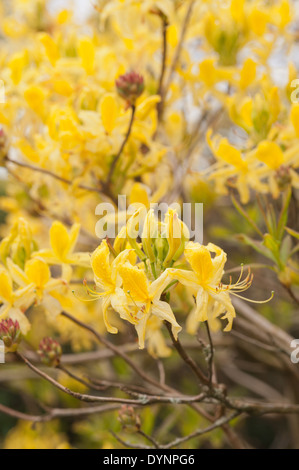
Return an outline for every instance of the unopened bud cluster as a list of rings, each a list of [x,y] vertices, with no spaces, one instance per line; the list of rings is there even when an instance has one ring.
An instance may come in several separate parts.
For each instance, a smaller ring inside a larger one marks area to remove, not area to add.
[[[144,89],[144,81],[143,77],[136,72],[132,71],[120,76],[116,81],[116,86],[118,94],[130,104],[131,106],[134,105],[138,97],[143,93]]]
[[[5,346],[7,352],[14,352],[16,351],[21,340],[21,332],[20,327],[18,321],[13,321],[11,318],[0,321],[0,340],[2,340]]]
[[[39,345],[38,354],[43,364],[44,364],[51,367],[57,367],[60,363],[61,356],[62,354],[62,350],[60,344],[55,340],[49,337],[45,337],[40,343]]]
[[[132,432],[136,432],[140,430],[141,424],[140,417],[136,413],[133,407],[125,405],[123,405],[120,409],[118,413],[118,419],[122,426],[124,430],[126,430]]]

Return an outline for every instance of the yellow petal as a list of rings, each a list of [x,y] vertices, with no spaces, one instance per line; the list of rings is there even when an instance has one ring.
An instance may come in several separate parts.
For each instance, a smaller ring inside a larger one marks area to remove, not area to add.
[[[244,62],[240,75],[240,86],[243,90],[247,88],[254,80],[256,76],[256,63],[250,58],[249,58]]]
[[[132,188],[131,190],[129,202],[132,204],[140,203],[144,205],[148,209],[150,205],[148,194],[147,187],[144,185],[140,183],[135,183]]]
[[[274,170],[278,169],[282,165],[284,161],[284,157],[283,152],[279,146],[279,145],[274,142],[266,141],[262,141],[259,145],[257,149],[256,156],[259,160],[263,162],[270,168]]]
[[[112,274],[111,268],[109,260],[109,254],[110,256],[109,248],[106,241],[104,239],[101,244],[93,253],[91,257],[91,265],[94,273],[97,279],[105,286],[110,287],[114,287],[114,283],[113,283],[111,278]]]
[[[250,29],[252,32],[258,36],[262,36],[265,33],[268,20],[269,20],[268,15],[266,12],[258,8],[254,8],[249,15],[248,18]]]
[[[24,93],[24,97],[28,104],[38,115],[42,115],[44,111],[44,102],[46,95],[44,91],[41,87],[34,85],[32,85],[26,89]]]
[[[70,247],[70,237],[68,232],[65,226],[59,221],[55,221],[52,225],[50,232],[50,243],[53,250],[55,254],[59,260],[64,261],[67,254],[68,254]]]
[[[214,269],[210,253],[208,249],[198,243],[193,243],[191,242],[187,244],[184,254],[187,260],[190,264],[193,270],[197,274],[199,285],[207,285],[213,276]]]
[[[81,225],[79,223],[75,223],[71,228],[69,235],[69,251],[70,253],[73,249],[77,241],[77,239],[79,235]]]
[[[55,65],[60,56],[58,48],[55,42],[52,37],[48,34],[47,33],[44,33],[40,34],[39,38],[45,49],[46,54],[49,60],[53,66]]]
[[[95,58],[95,48],[92,39],[88,37],[85,37],[80,39],[78,49],[79,58],[80,57],[82,62],[82,66],[85,70],[87,74],[92,74],[94,70]]]
[[[9,62],[8,67],[10,68],[11,72],[11,77],[14,84],[17,85],[20,81],[22,77],[22,74],[27,62],[26,54],[22,53],[23,54],[17,53],[15,54],[14,54]]]
[[[247,164],[243,159],[240,151],[231,145],[226,138],[222,138],[218,141],[217,136],[215,139],[211,139],[211,135],[212,131],[210,129],[207,133],[207,141],[210,146],[216,157],[220,159],[242,171],[247,170]]]
[[[13,300],[12,280],[11,279],[7,271],[3,269],[1,269],[0,274],[0,297],[3,302],[7,302],[11,304],[12,304]]]
[[[177,46],[178,42],[178,30],[176,25],[172,24],[167,29],[167,41],[170,45],[173,48]]]
[[[104,128],[107,133],[110,134],[113,130],[114,129],[117,116],[117,106],[115,96],[111,94],[107,94],[102,98],[100,106],[100,110],[101,114],[102,122]]]
[[[149,299],[148,286],[148,282],[146,277],[145,272],[135,266],[132,266],[128,264],[125,266],[119,266],[119,272],[122,278],[123,282],[123,288],[126,293],[128,293],[131,299],[136,302],[140,301],[141,302],[145,302]]]
[[[172,328],[172,332],[176,340],[178,335],[178,334],[182,329],[180,325],[178,324],[170,306],[167,302],[161,301],[155,301],[152,307],[152,313],[162,320],[162,321],[166,321],[170,323]]]
[[[43,289],[45,285],[49,282],[51,275],[50,270],[47,264],[41,259],[36,258],[26,262],[25,269],[25,273],[27,276],[29,281],[33,283],[38,289]]]

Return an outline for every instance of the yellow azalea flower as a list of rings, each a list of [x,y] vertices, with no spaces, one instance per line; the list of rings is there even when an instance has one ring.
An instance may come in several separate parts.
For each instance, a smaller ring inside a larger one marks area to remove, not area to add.
[[[196,296],[196,310],[192,314],[192,323],[208,321],[211,322],[221,315],[224,315],[220,318],[227,320],[227,324],[223,331],[230,331],[236,314],[230,298],[230,293],[241,292],[247,289],[251,284],[251,279],[248,275],[242,282],[240,278],[236,284],[225,285],[220,282],[224,273],[224,266],[227,259],[227,255],[222,249],[211,243],[206,246],[201,245],[198,243],[188,242],[184,253],[187,260],[191,264],[192,271],[171,268],[168,270],[170,275],[184,285],[192,289]],[[215,255],[213,258],[211,254]]]
[[[74,224],[69,231],[66,228],[61,222],[55,221],[52,225],[50,231],[50,240],[51,250],[41,250],[32,254],[34,256],[42,258],[49,264],[58,264],[62,265],[63,269],[62,277],[67,280],[69,280],[72,272],[70,265],[74,265],[86,267],[90,267],[90,259],[88,254],[79,252],[74,253],[74,249],[79,235],[80,228],[80,224]]]
[[[218,162],[215,166],[210,167],[207,172],[210,173],[209,178],[215,180],[217,192],[225,194],[227,193],[226,183],[229,178],[234,177],[236,178],[235,185],[239,192],[243,203],[247,203],[250,197],[249,188],[249,182],[248,178],[249,174],[249,163],[242,155],[241,151],[237,149],[228,142],[226,138],[221,138],[218,136],[212,139],[211,138],[211,131],[208,131],[207,136],[207,140]]]
[[[298,143],[283,151],[277,143],[268,141],[262,141],[255,151],[254,156],[260,161],[264,163],[264,165],[258,168],[256,172],[256,176],[261,179],[266,179],[268,183],[269,189],[274,198],[277,198],[282,190],[289,185],[299,189],[299,177],[296,168],[298,167],[297,158],[299,147]]]
[[[31,304],[40,305],[53,317],[54,317],[61,313],[62,308],[59,302],[55,297],[51,295],[56,290],[60,290],[66,286],[66,281],[58,278],[56,279],[52,278],[50,270],[47,264],[41,258],[33,258],[25,263],[24,271],[10,259],[7,260],[8,269],[12,279],[23,290],[23,300],[28,309]]]
[[[103,318],[108,332],[115,334],[118,332],[117,328],[111,325],[108,316],[108,310],[111,305],[114,310],[121,314],[128,312],[127,307],[127,300],[125,295],[121,288],[121,279],[118,272],[119,268],[128,258],[130,254],[130,250],[123,250],[110,264],[110,252],[106,240],[103,240],[101,244],[93,253],[91,257],[91,265],[94,275],[95,284],[102,292],[96,291],[87,287],[91,300],[94,300],[98,298],[102,299]]]
[[[167,302],[160,300],[161,294],[170,282],[167,270],[161,274],[158,279],[150,283],[144,271],[136,266],[127,263],[119,266],[119,273],[123,282],[123,289],[126,294],[129,308],[126,312],[122,312],[121,318],[125,319],[134,325],[139,339],[139,346],[142,350],[145,344],[145,340],[148,322],[152,316],[157,316],[160,320],[169,322],[171,324],[174,337],[176,338],[181,329],[180,325],[177,322],[170,306]]]
[[[0,321],[9,317],[10,318],[15,321],[18,321],[22,334],[26,335],[30,329],[30,324],[24,312],[28,309],[33,302],[34,298],[33,293],[29,296],[27,295],[30,289],[30,287],[21,288],[13,292],[13,284],[12,279],[8,271],[2,267],[0,267],[0,300],[2,304],[0,308]]]

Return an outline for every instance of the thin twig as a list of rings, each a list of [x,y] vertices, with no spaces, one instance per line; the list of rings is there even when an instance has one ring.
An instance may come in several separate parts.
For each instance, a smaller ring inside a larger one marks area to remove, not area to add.
[[[157,94],[161,96],[161,100],[157,105],[158,116],[158,120],[161,121],[163,115],[164,105],[164,98],[165,96],[163,88],[164,78],[166,69],[167,51],[167,34],[168,20],[166,16],[162,14],[162,40],[163,44],[162,47],[162,52],[161,71],[159,81],[158,90]]]
[[[169,443],[165,445],[161,445],[162,450],[163,449],[170,449],[186,442],[191,439],[195,438],[208,433],[228,423],[234,419],[242,413],[239,412],[234,412],[229,416],[225,416],[217,420],[211,425],[206,428],[202,429],[198,429],[190,434],[181,438],[178,438]]]
[[[186,15],[184,19],[182,28],[179,40],[175,54],[171,65],[169,75],[165,86],[163,90],[163,94],[165,97],[172,81],[172,78],[176,68],[178,62],[180,58],[181,53],[185,37],[189,23],[191,17],[194,4],[194,0],[191,0],[189,5],[187,11]]]
[[[135,115],[136,108],[134,104],[131,107],[131,115],[129,124],[125,137],[117,154],[114,158],[110,167],[108,175],[106,180],[103,184],[102,186],[104,190],[110,194],[110,186],[115,168],[118,161],[121,156],[124,149],[129,139],[131,133]]]
[[[209,384],[209,388],[212,389],[213,385],[213,373],[214,353],[214,348],[210,330],[209,325],[207,320],[206,322],[204,322],[206,327],[210,348],[208,360],[209,371],[208,376]]]
[[[204,375],[195,362],[188,354],[180,342],[179,339],[175,339],[175,338],[172,332],[171,325],[169,322],[166,321],[164,322],[167,328],[174,346],[177,351],[181,357],[184,361],[190,368],[201,382],[205,384],[208,384],[209,382],[208,378]]]
[[[136,444],[131,443],[124,440],[115,433],[114,432],[110,430],[110,432],[115,439],[121,444],[125,447],[135,449],[152,449],[152,447],[144,445]]]
[[[93,329],[92,327],[77,319],[68,313],[66,312],[62,312],[61,315],[64,316],[73,322],[85,329],[91,332],[97,339],[101,343],[105,345],[108,349],[112,351],[117,355],[121,357],[134,371],[144,380],[157,388],[161,389],[168,392],[173,390],[169,386],[163,385],[146,374],[142,369],[137,366],[133,360],[121,349],[111,343],[105,338]]]
[[[142,406],[159,403],[181,404],[185,404],[201,402],[207,396],[203,393],[195,396],[167,396],[136,394],[139,398],[136,400],[126,399],[115,397],[102,397],[78,393],[71,390],[58,382],[47,374],[36,367],[26,358],[21,353],[17,352],[17,356],[26,363],[27,366],[37,374],[63,392],[81,401],[93,403],[99,402],[110,403],[118,403],[130,405]]]
[[[33,415],[21,412],[8,407],[0,403],[0,413],[5,414],[14,418],[32,422],[47,422],[60,417],[81,417],[87,415],[106,412],[117,410],[119,407],[119,405],[105,405],[97,406],[82,408],[72,408],[68,409],[60,408],[50,408],[47,413],[40,415]]]
[[[52,171],[29,164],[22,162],[16,160],[9,157],[4,158],[8,162],[21,167],[29,169],[29,170],[44,174],[53,178],[65,184],[69,185],[73,185],[73,181],[67,179],[58,175]],[[82,184],[78,184],[78,188],[91,192],[101,193],[102,192],[102,188],[101,187],[97,188]]]
[[[143,432],[140,428],[138,431],[138,434],[142,436],[143,438],[147,440],[151,443],[153,444],[154,448],[158,449],[161,448],[160,444],[152,437]]]

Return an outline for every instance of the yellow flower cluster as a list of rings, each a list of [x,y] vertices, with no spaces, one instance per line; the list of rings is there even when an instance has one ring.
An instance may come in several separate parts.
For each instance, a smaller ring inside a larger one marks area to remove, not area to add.
[[[222,278],[227,257],[222,249],[210,243],[206,246],[188,240],[188,230],[172,208],[167,211],[163,222],[159,222],[152,209],[146,213],[139,208],[130,218],[115,240],[113,246],[104,239],[92,254],[73,251],[81,227],[74,225],[68,233],[65,226],[56,220],[50,228],[50,250],[35,250],[30,230],[25,221],[21,219],[10,235],[1,242],[0,249],[3,260],[0,271],[0,299],[2,303],[0,310],[0,320],[8,318],[19,322],[22,334],[26,336],[31,327],[27,313],[37,308],[42,309],[52,320],[59,321],[59,315],[63,310],[70,311],[76,301],[76,314],[80,308],[78,298],[82,300],[76,289],[71,289],[74,270],[83,269],[86,275],[91,268],[94,275],[95,288],[90,288],[89,283],[85,280],[86,294],[83,300],[92,300],[101,299],[103,320],[109,333],[117,334],[119,322],[115,316],[115,311],[120,318],[134,325],[138,336],[140,348],[144,348],[146,340],[148,349],[154,355],[167,356],[170,351],[165,344],[161,330],[163,321],[170,322],[175,339],[182,328],[178,323],[170,305],[170,294],[179,283],[188,287],[196,302],[196,308],[191,313],[188,322],[188,331],[195,332],[199,322],[209,321],[213,328],[216,324],[216,318],[220,317],[227,320],[226,331],[231,329],[235,312],[229,296],[247,289],[251,284],[250,274],[243,280],[239,279],[235,284],[222,284]],[[142,230],[141,243],[137,242],[138,229]],[[52,277],[50,266],[55,267],[56,276]],[[95,313],[98,317],[101,310],[95,307]],[[184,270],[180,267],[183,261],[185,257]]]
[[[164,320],[171,324],[173,335],[176,339],[181,329],[169,304],[169,294],[179,282],[189,288],[195,298],[196,306],[189,319],[189,331],[195,332],[199,322],[209,321],[212,327],[216,325],[216,319],[220,317],[227,320],[224,331],[230,331],[235,315],[235,310],[231,301],[230,294],[243,291],[250,287],[253,278],[249,275],[241,281],[242,273],[237,283],[223,284],[222,279],[227,256],[222,249],[210,243],[206,246],[188,240],[188,230],[173,209],[168,209],[163,222],[158,222],[152,209],[144,215],[139,208],[130,218],[125,229],[121,231],[112,248],[104,239],[91,256],[91,264],[97,290],[86,287],[91,299],[102,298],[104,319],[107,329],[111,333],[117,333],[117,329],[110,323],[108,307],[112,306],[114,311],[123,319],[134,325],[138,335],[140,348],[144,347],[145,340],[148,339],[150,351],[154,352],[153,342],[156,347],[163,338],[158,328]],[[142,228],[141,243],[136,242],[137,234],[132,234],[136,227]],[[182,255],[187,263],[184,269],[179,268],[182,262]],[[166,350],[164,345],[159,351]],[[179,264],[175,263],[180,259]]]

